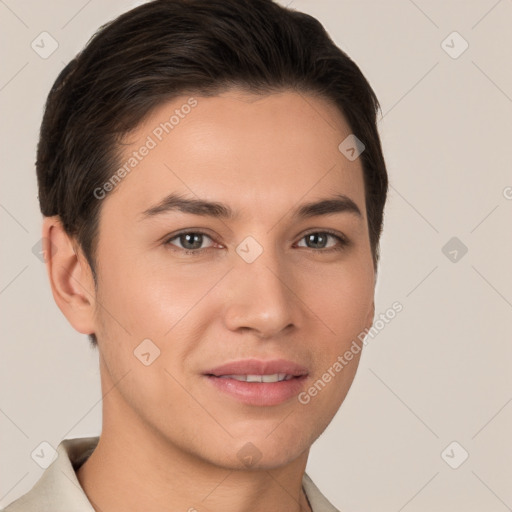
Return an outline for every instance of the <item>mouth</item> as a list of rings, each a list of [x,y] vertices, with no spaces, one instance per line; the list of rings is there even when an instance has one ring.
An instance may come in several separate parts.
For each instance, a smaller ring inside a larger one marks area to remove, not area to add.
[[[263,361],[251,359],[232,362],[207,371],[203,374],[216,390],[239,402],[249,405],[260,406],[271,406],[280,404],[289,400],[298,395],[304,387],[304,382],[310,373],[305,367],[286,360],[271,360]]]
[[[234,375],[236,374],[228,375],[223,375],[219,376],[211,375],[209,376],[216,377],[225,379],[227,378],[234,379],[243,382],[262,382],[267,383],[280,382],[292,379],[297,377],[293,375],[288,375],[284,373],[274,373],[276,374],[262,375]]]

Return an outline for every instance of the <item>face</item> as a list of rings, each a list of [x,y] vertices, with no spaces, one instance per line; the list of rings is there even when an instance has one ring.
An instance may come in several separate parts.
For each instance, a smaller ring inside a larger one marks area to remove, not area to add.
[[[214,97],[181,97],[159,107],[126,140],[120,166],[127,164],[115,186],[102,200],[97,254],[98,288],[95,324],[101,358],[104,390],[118,383],[109,399],[110,419],[118,429],[135,428],[195,457],[228,468],[240,468],[251,455],[253,467],[270,468],[281,466],[303,455],[332,419],[345,397],[355,375],[360,352],[339,369],[339,360],[373,319],[374,271],[368,232],[361,160],[349,161],[337,147],[352,132],[341,114],[325,100],[289,92],[257,96],[233,90]],[[305,206],[328,200],[315,208]]]

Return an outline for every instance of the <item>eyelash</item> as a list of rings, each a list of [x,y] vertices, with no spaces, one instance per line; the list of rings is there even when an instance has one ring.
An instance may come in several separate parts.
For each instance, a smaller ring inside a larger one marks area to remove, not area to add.
[[[326,234],[338,240],[339,245],[328,249],[318,249],[303,247],[319,253],[329,253],[343,250],[350,245],[349,239],[335,232],[328,229],[325,229],[320,231],[312,231],[303,235],[299,241],[303,240],[306,237],[313,234]],[[170,248],[174,251],[180,252],[187,255],[197,256],[202,254],[211,247],[193,250],[177,247],[172,245],[171,242],[179,238],[180,236],[188,234],[199,234],[207,237],[214,241],[212,237],[203,231],[199,230],[195,231],[183,231],[173,235],[172,237],[167,239],[164,243],[164,245]]]

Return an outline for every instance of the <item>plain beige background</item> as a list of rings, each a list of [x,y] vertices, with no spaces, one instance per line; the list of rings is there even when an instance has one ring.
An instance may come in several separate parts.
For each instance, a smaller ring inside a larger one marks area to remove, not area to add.
[[[340,511],[428,511],[501,512],[512,508],[512,348],[510,332],[512,307],[512,227],[512,0],[447,1],[405,0],[380,1],[292,0],[289,6],[313,15],[322,22],[337,44],[356,61],[372,85],[383,107],[380,128],[391,183],[376,296],[377,317],[398,300],[405,308],[368,343],[352,389],[335,419],[312,449],[307,472]],[[101,402],[97,353],[89,349],[87,338],[73,331],[54,303],[42,262],[31,251],[40,238],[41,215],[38,209],[34,159],[44,100],[57,74],[100,25],[141,2],[85,0],[0,1],[1,56],[0,103],[2,108],[0,209],[2,252],[0,295],[2,318],[0,421],[1,445],[0,508],[27,491],[43,473],[29,455],[44,440],[56,447],[62,439],[100,434]],[[44,60],[30,45],[44,31],[59,43],[55,52]]]

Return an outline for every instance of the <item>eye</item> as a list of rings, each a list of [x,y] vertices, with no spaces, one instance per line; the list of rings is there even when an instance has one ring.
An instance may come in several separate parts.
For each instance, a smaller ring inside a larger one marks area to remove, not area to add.
[[[319,249],[323,252],[328,252],[332,251],[341,250],[349,245],[349,241],[343,236],[330,231],[318,231],[314,232],[311,232],[302,237],[301,240],[306,240],[306,247],[313,249]],[[329,247],[326,245],[329,238],[334,239],[338,241],[338,245],[330,246]]]
[[[205,238],[213,242],[212,238],[206,233],[199,231],[188,231],[175,234],[164,242],[165,245],[178,252],[189,255],[198,255],[213,247],[214,243],[202,248]],[[317,250],[316,252],[323,252],[340,251],[349,245],[349,241],[343,235],[328,231],[314,231],[303,236],[299,241],[306,240],[306,248]],[[330,238],[338,242],[333,245],[327,245]],[[300,247],[305,246],[296,245]]]
[[[210,247],[202,247],[205,237],[210,240],[213,241],[210,236],[205,233],[197,231],[190,231],[188,232],[183,232],[176,235],[169,239],[165,243],[166,245],[175,246],[172,242],[177,239],[180,245],[176,246],[178,250],[180,250],[186,254],[199,254]]]

